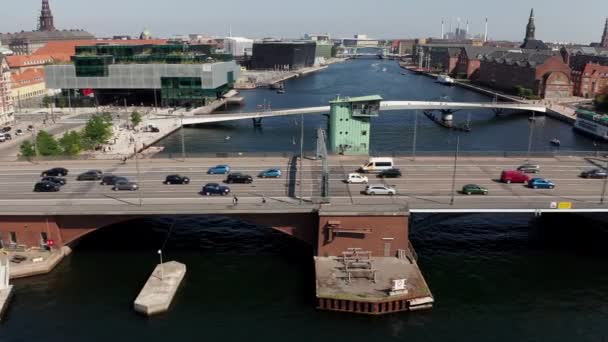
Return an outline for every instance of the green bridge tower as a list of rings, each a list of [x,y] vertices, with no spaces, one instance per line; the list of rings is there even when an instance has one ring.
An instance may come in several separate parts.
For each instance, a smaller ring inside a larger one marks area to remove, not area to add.
[[[380,104],[382,97],[377,95],[368,96],[351,98],[338,98],[330,103],[329,125],[328,130],[329,148],[332,153],[338,153],[348,155],[368,155],[369,151],[371,130],[371,118],[379,116]]]

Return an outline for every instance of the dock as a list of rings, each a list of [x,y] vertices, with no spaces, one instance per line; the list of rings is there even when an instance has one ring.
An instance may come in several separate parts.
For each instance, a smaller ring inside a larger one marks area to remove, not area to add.
[[[13,285],[9,285],[10,273],[10,263],[8,257],[4,257],[0,258],[0,320],[2,320],[10,302],[13,292]]]
[[[157,265],[134,302],[134,309],[139,313],[149,316],[167,312],[176,293],[186,273],[186,265],[175,261],[172,261]]]

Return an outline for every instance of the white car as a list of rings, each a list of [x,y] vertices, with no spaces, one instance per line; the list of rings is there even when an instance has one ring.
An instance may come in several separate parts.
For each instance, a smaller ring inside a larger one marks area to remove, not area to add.
[[[372,196],[377,195],[387,195],[391,196],[396,195],[396,189],[393,188],[388,186],[382,185],[368,185],[365,190],[365,194]]]
[[[352,173],[350,174],[349,174],[346,180],[347,183],[352,184],[367,184],[368,182],[368,177],[360,175],[361,174],[356,173]]]

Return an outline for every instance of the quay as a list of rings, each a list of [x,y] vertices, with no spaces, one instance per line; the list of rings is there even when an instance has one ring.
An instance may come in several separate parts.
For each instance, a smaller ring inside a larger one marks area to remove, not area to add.
[[[13,294],[13,285],[9,284],[10,276],[9,277],[10,270],[10,263],[9,259],[5,256],[4,257],[0,256],[0,320],[3,319]]]
[[[134,302],[134,309],[139,313],[149,316],[167,312],[178,289],[186,273],[186,265],[174,261],[157,265],[137,297]]]

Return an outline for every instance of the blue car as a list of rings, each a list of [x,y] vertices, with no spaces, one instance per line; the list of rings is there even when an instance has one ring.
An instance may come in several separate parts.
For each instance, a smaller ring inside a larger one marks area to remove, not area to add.
[[[530,188],[537,189],[552,189],[556,186],[555,185],[552,181],[546,179],[540,178],[534,178],[530,180],[529,179],[528,185]]]
[[[210,174],[226,174],[230,173],[231,168],[227,165],[218,165],[214,167],[212,167],[210,168],[207,173]]]
[[[260,173],[259,176],[261,178],[280,178],[282,175],[282,173],[280,169],[269,169]]]
[[[229,194],[230,192],[230,188],[226,186],[221,185],[217,183],[209,183],[204,186],[201,191],[201,194],[206,196],[217,195],[225,196]]]

